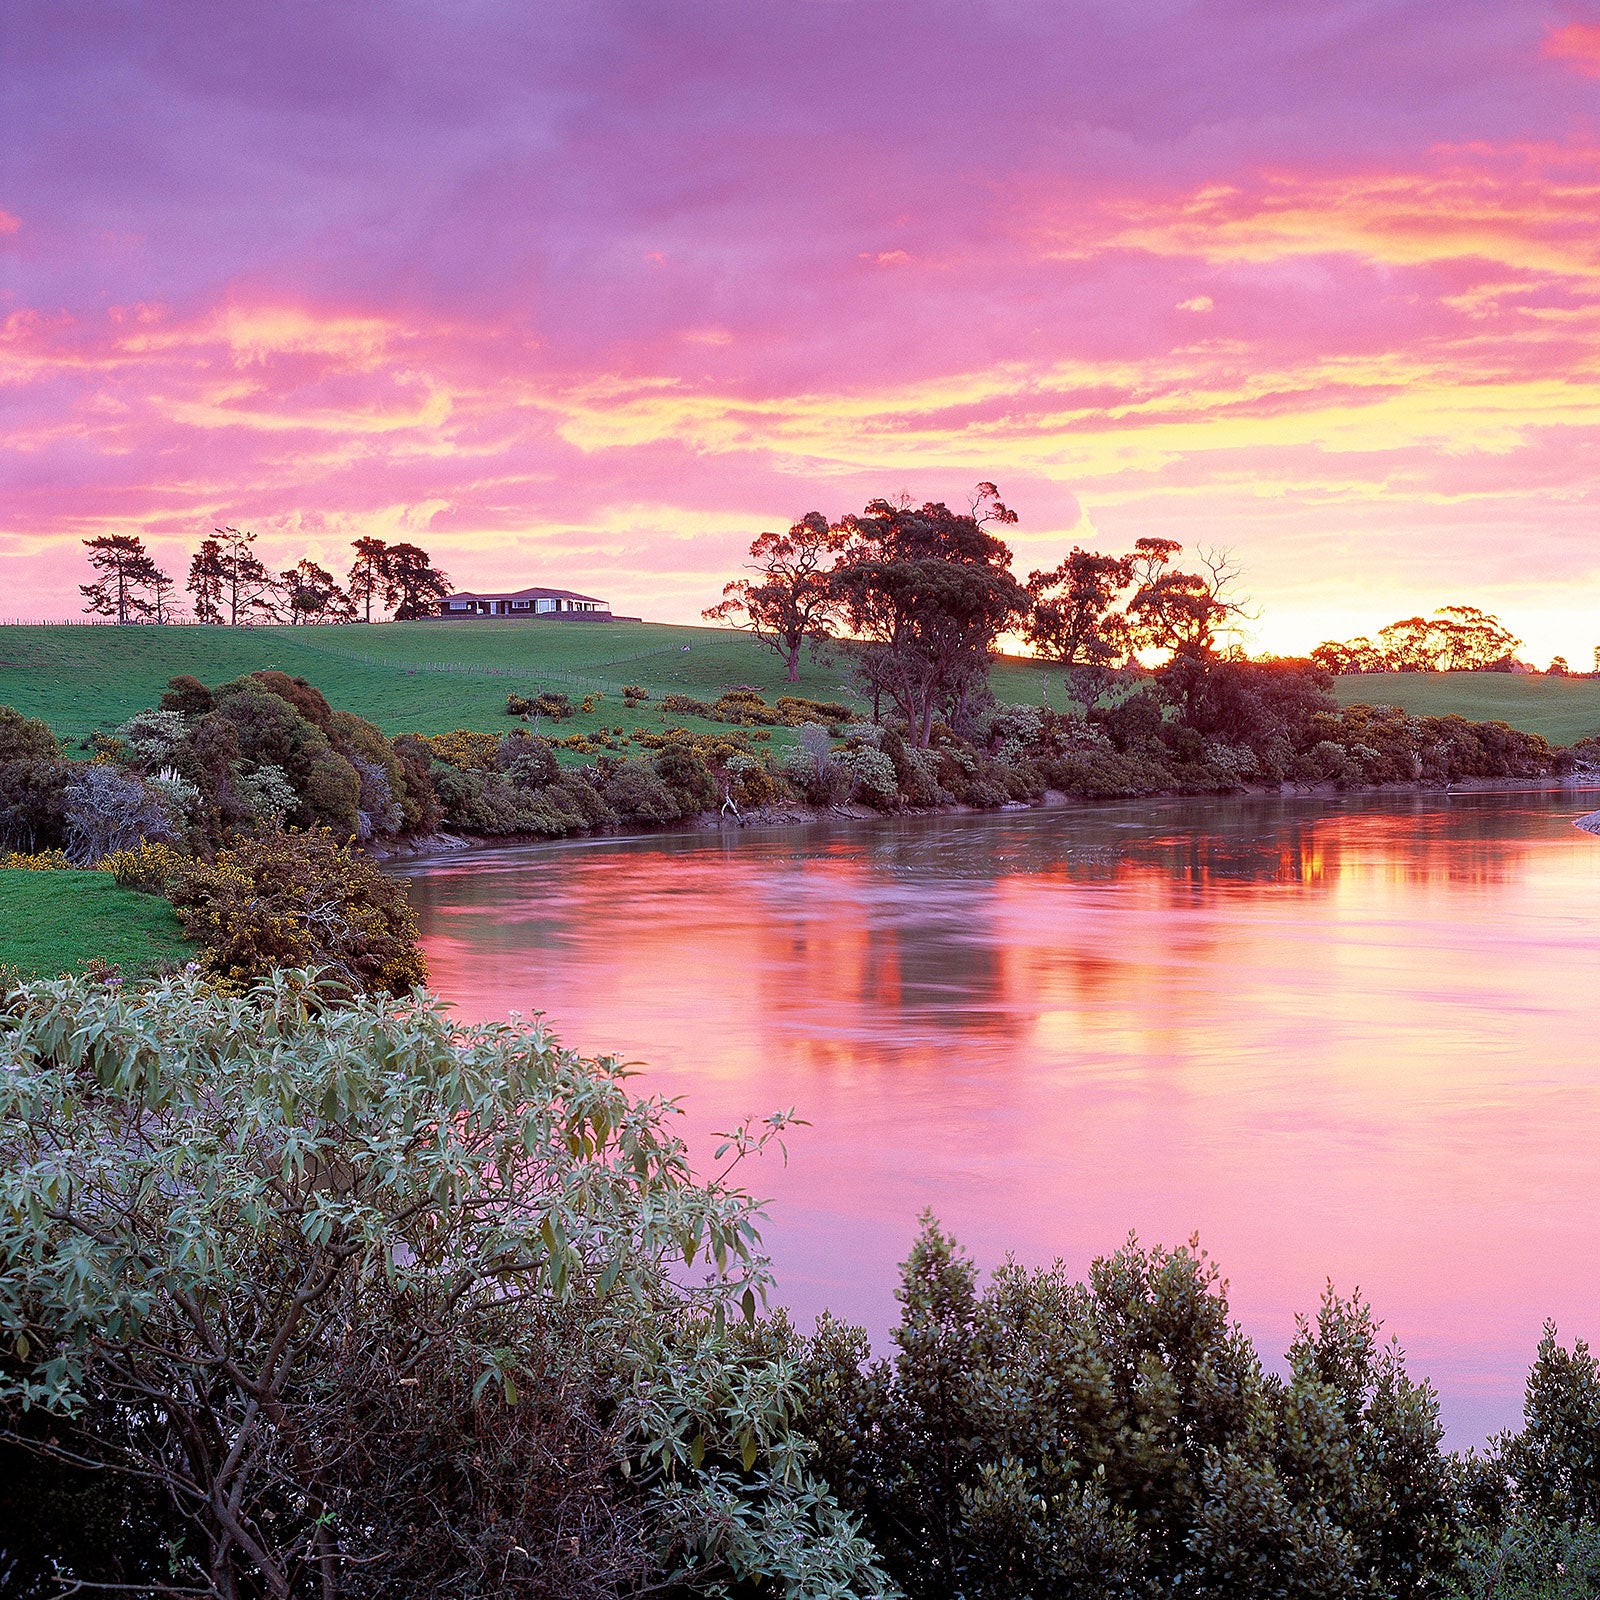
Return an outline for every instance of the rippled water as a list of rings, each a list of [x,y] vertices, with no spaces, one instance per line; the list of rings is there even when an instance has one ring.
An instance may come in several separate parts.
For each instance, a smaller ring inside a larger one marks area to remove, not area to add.
[[[767,1161],[749,1177],[767,1196],[783,1298],[804,1316],[826,1305],[883,1333],[893,1320],[893,1272],[928,1206],[984,1261],[1062,1257],[1077,1271],[1129,1233],[1171,1243],[1197,1232],[1230,1277],[1235,1311],[1266,1352],[1280,1352],[1327,1279],[1362,1290],[1442,1394],[1454,1441],[1469,1444],[1519,1415],[1522,1380],[1546,1316],[1568,1333],[1600,1338],[1600,1041],[1600,840],[1571,826],[1600,796],[1569,793],[1167,803],[506,849],[407,870],[436,986],[471,1018],[541,1010],[566,1043],[647,1061],[646,1086],[684,1095],[696,1143],[742,1115],[793,1105],[813,1126],[794,1135],[788,1168]]]

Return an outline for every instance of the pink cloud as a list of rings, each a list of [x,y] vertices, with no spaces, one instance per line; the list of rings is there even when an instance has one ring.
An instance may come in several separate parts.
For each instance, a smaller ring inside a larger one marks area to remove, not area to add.
[[[1589,77],[1600,77],[1600,24],[1579,22],[1575,22],[1549,30],[1541,50],[1545,56],[1568,63],[1574,71]]]
[[[814,508],[836,513],[884,491],[959,498],[976,478],[995,478],[1024,513],[1015,543],[1034,565],[1068,540],[1162,532],[1236,546],[1273,618],[1326,613],[1329,589],[1390,600],[1444,579],[1485,601],[1529,581],[1569,587],[1589,575],[1597,401],[1600,156],[1580,139],[1593,87],[1539,55],[1571,60],[1581,35],[1487,0],[1456,11],[1396,0],[1380,37],[1356,0],[1292,7],[1179,5],[1153,30],[1144,7],[1006,7],[975,33],[968,8],[933,0],[911,38],[888,6],[760,7],[756,22],[710,7],[673,25],[631,0],[550,12],[536,37],[525,13],[490,1],[437,37],[291,1],[270,27],[247,11],[134,29],[120,9],[87,0],[96,25],[65,34],[43,6],[19,38],[25,144],[7,200],[26,218],[0,351],[8,568],[41,608],[74,609],[73,541],[128,526],[177,551],[217,519],[255,523],[275,552],[405,528],[464,580],[538,568],[653,615],[692,620],[755,533]],[[927,89],[959,70],[964,115]]]

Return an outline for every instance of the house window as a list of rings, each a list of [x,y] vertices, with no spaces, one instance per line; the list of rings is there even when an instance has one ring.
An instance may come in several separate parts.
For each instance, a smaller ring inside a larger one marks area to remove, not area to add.
[[[527,600],[513,600],[511,604],[512,610],[525,610],[530,608],[530,602]]]
[[[452,611],[469,611],[473,609],[473,602],[466,600],[450,600],[448,608]]]
[[[538,613],[546,613],[554,611],[557,607],[557,603],[554,599],[548,598],[541,598],[536,601],[535,609]]]

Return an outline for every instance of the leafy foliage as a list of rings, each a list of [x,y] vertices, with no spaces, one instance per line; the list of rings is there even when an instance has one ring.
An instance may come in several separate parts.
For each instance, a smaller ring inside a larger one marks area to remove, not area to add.
[[[1194,1245],[1174,1252],[1129,1244],[1074,1283],[1060,1264],[1034,1273],[1008,1263],[981,1290],[973,1264],[929,1218],[903,1269],[895,1359],[869,1363],[866,1333],[824,1318],[803,1350],[809,1428],[819,1443],[818,1465],[847,1508],[859,1515],[896,1579],[914,1596],[1313,1596],[1438,1594],[1455,1568],[1456,1498],[1431,1389],[1410,1379],[1397,1348],[1380,1349],[1369,1309],[1328,1293],[1316,1321],[1300,1325],[1286,1382],[1264,1374],[1254,1349],[1232,1321],[1217,1270]]]
[[[618,1062],[583,1060],[524,1026],[458,1027],[438,1004],[371,1001],[323,1011],[313,973],[298,973],[231,999],[186,978],[132,996],[74,981],[30,985],[13,995],[0,1038],[0,1335],[11,1355],[0,1368],[0,1421],[10,1446],[53,1461],[53,1515],[74,1514],[97,1484],[122,1537],[47,1549],[44,1494],[33,1500],[34,1551],[7,1543],[8,1558],[63,1559],[67,1581],[111,1582],[165,1557],[164,1583],[209,1594],[365,1597],[439,1594],[597,1598],[636,1593],[874,1595],[886,1592],[868,1551],[808,1469],[794,1428],[795,1369],[780,1340],[748,1319],[768,1281],[752,1200],[724,1176],[696,1182],[666,1102],[632,1098]],[[733,1163],[782,1132],[781,1117],[729,1137]]]
[[[213,863],[191,863],[169,892],[187,935],[201,946],[205,970],[232,986],[248,985],[281,968],[321,967],[349,992],[405,995],[425,981],[425,966],[416,942],[416,925],[402,885],[384,876],[370,860],[349,850],[325,831],[301,834],[270,833],[258,839],[245,839],[219,853]]]

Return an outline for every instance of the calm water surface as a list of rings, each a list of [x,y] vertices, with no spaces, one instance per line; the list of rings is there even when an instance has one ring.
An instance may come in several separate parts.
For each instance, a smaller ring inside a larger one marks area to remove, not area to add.
[[[1127,1235],[1176,1244],[1196,1232],[1228,1274],[1235,1311],[1266,1352],[1279,1353],[1327,1280],[1362,1291],[1442,1394],[1453,1441],[1468,1444],[1519,1416],[1522,1381],[1546,1316],[1568,1334],[1600,1339],[1600,1027],[1600,840],[1571,826],[1600,796],[1572,794],[1174,803],[516,848],[407,870],[435,985],[472,1019],[539,1010],[567,1044],[647,1061],[646,1087],[685,1096],[695,1148],[740,1117],[792,1105],[813,1124],[793,1137],[788,1167],[765,1161],[749,1178],[771,1201],[769,1231],[784,1299],[805,1317],[825,1305],[882,1333],[892,1324],[894,1268],[928,1206],[988,1265],[1010,1251],[1033,1263],[1060,1256],[1077,1272]]]

